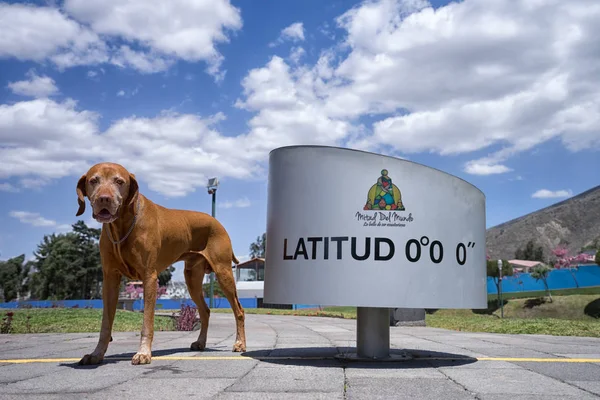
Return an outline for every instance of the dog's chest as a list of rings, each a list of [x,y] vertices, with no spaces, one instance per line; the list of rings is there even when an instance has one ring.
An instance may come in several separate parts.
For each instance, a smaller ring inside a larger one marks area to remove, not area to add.
[[[118,269],[121,274],[130,279],[137,280],[141,280],[142,278],[141,274],[136,268],[132,267],[132,263],[125,259],[117,256],[116,268]]]

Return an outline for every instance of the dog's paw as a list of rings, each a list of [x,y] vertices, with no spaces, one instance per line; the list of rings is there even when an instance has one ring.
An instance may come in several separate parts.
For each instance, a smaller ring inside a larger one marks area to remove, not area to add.
[[[201,351],[205,350],[206,344],[206,342],[204,341],[196,341],[191,344],[190,349],[194,351]]]
[[[133,365],[151,364],[151,354],[143,353],[139,353],[138,351],[133,357],[131,361]]]
[[[233,346],[233,352],[244,352],[246,351],[246,347],[245,344],[240,341],[237,341]]]
[[[96,354],[87,354],[79,361],[79,365],[93,365],[100,364],[103,360],[104,357],[100,355]]]

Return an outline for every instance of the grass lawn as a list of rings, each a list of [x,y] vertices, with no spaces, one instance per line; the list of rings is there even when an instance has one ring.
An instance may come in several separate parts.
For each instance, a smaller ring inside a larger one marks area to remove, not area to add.
[[[553,295],[553,303],[543,297],[523,298],[513,298],[504,301],[504,319],[500,318],[500,309],[479,310],[461,309],[440,309],[426,315],[426,326],[462,331],[521,334],[538,334],[568,336],[577,336],[600,337],[600,299],[598,295],[557,295]],[[246,309],[247,313],[282,315],[315,316],[324,316],[356,319],[356,307],[324,307],[322,311],[312,309],[294,310],[254,309]],[[231,313],[231,309],[214,309],[210,312]]]
[[[465,331],[523,334],[535,334],[600,337],[600,288],[587,288],[552,292],[553,302],[551,303],[539,292],[529,293],[529,298],[520,298],[524,293],[505,295],[504,318],[500,319],[500,310],[492,302],[487,310],[464,310],[448,309],[430,310],[426,316],[426,326]],[[53,333],[76,332],[99,332],[103,310],[95,309],[79,309],[55,308],[53,309],[20,309],[0,311],[0,319],[9,311],[14,312],[13,333]],[[319,316],[356,319],[356,307],[325,307],[321,310],[312,309],[290,310],[255,308],[245,310],[247,314],[292,315],[303,316]],[[141,331],[143,313],[117,310],[114,326],[114,331]],[[155,316],[155,331],[175,330],[174,321],[171,317]],[[224,309],[212,309],[211,313],[232,313],[228,307]],[[172,313],[180,310],[157,310],[161,313]],[[27,316],[31,316],[28,329],[27,324]]]
[[[548,299],[543,297],[522,299],[510,299],[504,303],[504,319],[500,319],[501,309],[477,310],[438,310],[426,316],[427,326],[466,331],[523,334],[542,334],[568,336],[583,336],[600,337],[600,299],[598,295],[563,295],[554,297],[551,304]]]
[[[12,333],[53,333],[100,332],[102,313],[101,309],[46,308],[45,308],[38,309],[21,309],[1,310],[0,318],[4,318],[7,312],[13,312]],[[143,313],[117,310],[113,327],[113,331],[141,331],[143,317]],[[154,323],[156,331],[175,330],[173,319],[168,317],[155,316]],[[28,317],[30,315],[28,328]]]

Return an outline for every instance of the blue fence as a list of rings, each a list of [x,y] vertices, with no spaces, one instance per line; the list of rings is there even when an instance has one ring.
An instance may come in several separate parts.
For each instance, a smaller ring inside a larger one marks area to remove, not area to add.
[[[600,286],[600,266],[596,265],[581,265],[577,269],[569,270],[567,269],[553,270],[548,274],[547,282],[550,290],[579,288]],[[508,277],[504,277],[502,281],[502,286],[503,292],[507,293],[537,291],[545,291],[543,280],[536,281],[529,273],[522,273],[517,276]],[[493,294],[497,293],[497,288],[493,279],[488,277],[487,282],[487,289],[489,294]]]
[[[600,265],[583,265],[577,269],[569,270],[565,269],[553,270],[549,273],[547,281],[550,290],[591,287],[600,286]],[[35,301],[0,303],[0,308],[19,308],[23,307],[44,308],[58,307],[73,308],[95,308],[99,309],[103,307],[101,298],[96,300],[73,300],[51,301]],[[543,281],[537,281],[528,273],[523,273],[517,276],[503,278],[502,288],[504,293],[539,291],[545,291]],[[191,299],[157,299],[156,310],[178,310],[183,305],[195,305]],[[257,298],[239,298],[242,308],[256,308],[258,304]],[[214,298],[214,308],[230,308],[227,298]],[[493,279],[487,277],[487,294],[494,294],[498,292]],[[134,301],[133,310],[143,310],[143,300],[139,299]],[[314,308],[318,305],[296,304],[292,309]],[[206,303],[210,304],[209,299],[205,298]]]
[[[95,300],[81,300],[43,301],[30,301],[18,302],[0,303],[0,308],[21,308],[25,307],[40,308],[65,307],[66,308],[94,308],[99,309],[103,308],[103,303],[100,298]],[[158,299],[156,302],[156,310],[179,310],[182,305],[195,305],[191,299]],[[243,308],[257,308],[257,298],[241,298],[239,300]],[[230,308],[230,304],[226,298],[214,298],[214,308]],[[133,309],[137,311],[143,310],[143,299],[136,299],[133,303]],[[205,298],[206,304],[210,304],[209,298]]]

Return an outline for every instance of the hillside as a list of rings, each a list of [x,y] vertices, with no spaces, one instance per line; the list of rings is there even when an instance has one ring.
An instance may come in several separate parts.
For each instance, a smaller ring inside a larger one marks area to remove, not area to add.
[[[488,229],[486,233],[486,241],[488,254],[494,259],[498,258],[511,259],[515,257],[515,252],[519,247],[525,245],[531,238],[543,247],[546,260],[552,254],[551,250],[559,244],[563,244],[569,249],[571,254],[578,252],[583,246],[587,245],[600,236],[600,185],[576,196],[539,210]]]

